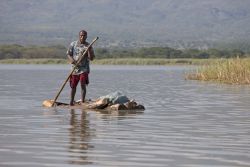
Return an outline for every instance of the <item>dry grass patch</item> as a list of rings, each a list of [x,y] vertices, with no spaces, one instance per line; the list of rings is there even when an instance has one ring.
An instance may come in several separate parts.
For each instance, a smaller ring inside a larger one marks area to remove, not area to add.
[[[228,59],[224,61],[217,61],[216,63],[208,65],[205,65],[198,69],[196,73],[192,74],[188,74],[185,78],[195,80],[210,81],[214,81],[231,84],[250,84],[250,59],[243,59],[237,58],[235,59]]]

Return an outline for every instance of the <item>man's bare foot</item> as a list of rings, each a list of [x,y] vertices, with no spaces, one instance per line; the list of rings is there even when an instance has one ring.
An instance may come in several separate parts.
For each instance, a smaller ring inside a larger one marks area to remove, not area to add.
[[[70,104],[70,106],[74,106],[74,102],[70,102],[69,106]]]

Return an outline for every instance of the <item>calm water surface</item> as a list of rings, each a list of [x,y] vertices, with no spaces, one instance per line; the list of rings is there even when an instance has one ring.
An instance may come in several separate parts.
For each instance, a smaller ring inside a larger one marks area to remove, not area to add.
[[[130,166],[141,167],[226,167],[250,167],[250,86],[240,86],[224,85],[185,80],[184,75],[193,67],[173,66],[92,66],[90,77],[90,84],[88,88],[87,98],[94,99],[98,97],[118,90],[142,104],[146,107],[145,112],[140,114],[120,114],[116,113],[108,114],[91,111],[60,109],[47,109],[40,106],[45,99],[53,99],[69,72],[67,65],[0,65],[0,167],[72,167],[76,166],[103,167],[126,167]],[[69,89],[68,83],[58,101],[69,102]],[[79,93],[76,98],[79,99]]]

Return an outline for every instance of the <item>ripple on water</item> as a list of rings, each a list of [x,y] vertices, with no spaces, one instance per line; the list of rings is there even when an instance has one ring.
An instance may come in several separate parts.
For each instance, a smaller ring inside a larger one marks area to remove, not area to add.
[[[49,97],[54,97],[56,90],[52,85],[60,85],[59,81],[64,79],[67,72],[65,65],[54,68],[50,66],[32,66],[32,70],[24,66],[20,67],[8,68],[1,67],[0,92],[0,166],[36,167],[87,166],[114,167],[118,166],[155,167],[175,166],[198,167],[214,166],[219,167],[245,167],[250,165],[249,145],[250,137],[249,130],[250,126],[249,99],[249,88],[245,87],[225,86],[219,86],[215,84],[202,84],[198,82],[184,80],[183,75],[187,67],[144,67],[136,68],[114,66],[107,68],[101,66],[93,69],[90,76],[91,83],[88,87],[88,96],[93,98],[121,89],[126,94],[144,104],[146,108],[145,112],[140,114],[120,115],[118,113],[108,114],[90,111],[59,109],[46,109],[41,107],[41,102]],[[67,101],[69,88],[67,86],[61,96],[63,100]],[[13,71],[7,75],[3,75],[10,68]],[[20,75],[20,73],[26,74],[28,71],[29,75]],[[10,86],[6,81],[11,82]],[[21,82],[16,83],[16,79]],[[14,102],[10,104],[10,99]]]

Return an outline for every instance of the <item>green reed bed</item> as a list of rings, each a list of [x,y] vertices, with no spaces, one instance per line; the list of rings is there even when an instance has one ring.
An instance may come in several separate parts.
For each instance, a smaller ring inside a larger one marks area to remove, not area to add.
[[[174,59],[154,58],[114,58],[98,59],[98,55],[96,59],[92,62],[91,61],[92,64],[105,65],[197,65],[212,64],[219,60],[213,59],[186,59],[182,58],[178,59]],[[65,59],[61,59],[43,58],[37,59],[33,58],[35,59],[4,59],[0,60],[0,64],[67,64],[68,62],[66,58]]]
[[[151,59],[135,58],[122,58],[114,59],[116,58],[112,58],[110,59],[96,59],[94,62],[94,64],[105,65],[163,65],[172,63],[169,61],[171,60],[161,59]]]
[[[0,64],[66,64],[67,62],[67,60],[65,59],[49,59],[45,58],[43,59],[6,59],[0,60]]]
[[[105,65],[158,65],[185,64],[197,64],[197,61],[193,59],[173,59],[153,58],[109,58],[107,59],[95,59],[92,63],[91,61],[92,64]],[[68,63],[67,59],[49,59],[46,58],[42,59],[4,59],[0,60],[0,64],[64,64]]]
[[[211,81],[215,81],[230,84],[250,84],[250,59],[244,59],[236,58],[234,59],[229,59],[219,60],[214,63],[215,64],[205,65],[199,68],[196,73],[192,74],[188,74],[185,78],[194,80]]]
[[[108,59],[98,59],[94,60],[93,64],[106,65],[193,65],[210,64],[210,60],[192,59],[173,59],[155,58],[116,58],[112,58]]]

